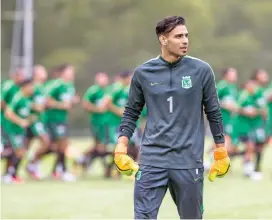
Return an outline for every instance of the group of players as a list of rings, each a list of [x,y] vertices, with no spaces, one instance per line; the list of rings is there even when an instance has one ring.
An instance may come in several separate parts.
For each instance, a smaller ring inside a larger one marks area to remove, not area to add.
[[[105,170],[104,176],[107,178],[112,177],[115,169],[113,158],[113,151],[118,139],[118,129],[121,122],[122,115],[128,100],[130,82],[133,74],[129,71],[124,71],[117,75],[114,82],[110,84],[109,76],[105,73],[101,72],[97,73],[95,77],[95,85],[88,88],[82,99],[82,106],[85,111],[89,113],[89,120],[91,131],[95,141],[94,147],[92,146],[80,157],[74,161],[74,165],[76,168],[80,167],[86,171],[95,158],[99,157],[103,159]],[[139,121],[138,120],[137,128],[131,141],[128,154],[132,157],[137,160],[139,146],[140,144],[140,140],[146,115],[146,108],[144,108]],[[116,176],[120,176],[118,172]]]
[[[272,133],[272,84],[268,74],[264,69],[258,69],[253,72],[252,77],[239,88],[237,85],[237,71],[233,68],[228,68],[223,71],[223,79],[217,83],[218,96],[221,106],[221,110],[223,119],[224,129],[227,138],[227,146],[229,151],[229,155],[233,157],[238,155],[242,155],[244,159],[244,174],[254,180],[258,180],[262,179],[261,164],[261,159],[265,146],[272,141],[271,137]]]
[[[10,79],[6,80],[1,83],[1,140],[2,144],[1,157],[7,159],[5,174],[2,179],[6,182],[11,182],[20,183],[24,181],[17,174],[20,163],[25,156],[33,139],[36,138],[40,141],[40,145],[35,152],[32,158],[28,161],[27,170],[33,178],[40,179],[39,167],[39,163],[43,156],[47,155],[48,153],[53,152],[57,154],[57,159],[56,164],[53,169],[53,176],[61,178],[56,168],[61,167],[62,171],[61,179],[68,181],[74,180],[74,176],[66,170],[65,153],[68,146],[67,129],[68,112],[73,105],[79,102],[79,98],[75,95],[74,78],[74,66],[67,64],[57,67],[53,72],[52,79],[48,80],[47,72],[43,66],[38,65],[33,68],[33,77],[26,77],[23,69],[19,68],[12,74]]]
[[[74,66],[67,64],[55,68],[52,72],[49,80],[46,70],[43,66],[38,65],[33,68],[33,77],[26,79],[23,69],[19,68],[12,74],[10,79],[6,80],[1,83],[1,142],[3,147],[1,151],[1,157],[6,159],[6,169],[3,178],[4,182],[8,183],[10,182],[19,183],[23,182],[17,172],[21,161],[25,156],[33,139],[38,139],[40,144],[31,158],[28,158],[26,169],[31,176],[37,180],[41,179],[40,168],[40,161],[47,154],[52,153],[56,155],[56,161],[52,168],[52,177],[66,181],[76,181],[75,176],[67,170],[66,163],[69,150],[68,129],[68,125],[69,110],[75,105],[81,103],[83,108],[89,115],[89,120],[92,133],[96,143],[73,162],[75,167],[81,166],[85,169],[90,166],[93,160],[98,157],[102,157],[105,167],[105,177],[111,177],[114,166],[112,154],[113,148],[117,142],[118,137],[117,132],[121,119],[122,113],[127,102],[130,82],[132,75],[130,71],[125,71],[119,74],[113,84],[109,85],[109,76],[105,73],[97,73],[95,77],[95,84],[88,88],[82,99],[75,93],[74,78]],[[138,154],[136,145],[138,132],[135,132],[135,137],[131,143],[130,153],[135,159]]]
[[[89,122],[95,143],[73,162],[74,168],[81,167],[86,170],[92,163],[95,158],[102,158],[105,170],[104,177],[112,177],[114,166],[112,153],[118,137],[118,129],[125,106],[128,100],[130,80],[133,74],[129,71],[121,72],[111,85],[108,74],[101,72],[95,75],[95,84],[89,87],[81,99],[76,93],[74,83],[74,66],[66,64],[53,69],[49,80],[46,69],[42,66],[38,65],[33,68],[33,77],[27,79],[23,70],[19,68],[11,76],[11,79],[1,82],[1,140],[2,144],[1,157],[6,159],[6,169],[3,178],[4,182],[10,182],[19,183],[23,182],[17,172],[21,161],[26,154],[33,139],[38,139],[40,144],[27,164],[26,169],[33,179],[41,179],[40,168],[40,161],[46,155],[53,152],[56,156],[56,161],[52,168],[52,177],[66,181],[75,181],[76,177],[67,170],[66,163],[69,144],[68,135],[68,125],[69,110],[75,105],[81,103],[82,107],[89,115]],[[244,169],[245,175],[257,180],[262,177],[260,164],[262,153],[272,134],[272,87],[268,73],[264,70],[256,70],[251,78],[239,89],[237,85],[237,71],[233,68],[227,68],[223,73],[223,79],[217,83],[218,95],[221,106],[224,126],[227,139],[227,145],[230,156],[244,155]],[[146,108],[144,108],[129,148],[129,154],[137,160],[138,151],[147,113]],[[240,148],[242,142],[244,147]]]

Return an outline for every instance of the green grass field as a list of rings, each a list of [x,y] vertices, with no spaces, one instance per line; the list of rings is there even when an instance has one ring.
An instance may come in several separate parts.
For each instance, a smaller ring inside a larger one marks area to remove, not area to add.
[[[47,180],[38,182],[27,180],[25,184],[19,185],[2,185],[1,196],[1,219],[45,219],[49,218],[78,219],[82,218],[89,219],[108,219],[133,218],[133,181],[129,179],[120,180],[105,180],[101,177],[102,173],[100,161],[97,161],[87,175],[74,183],[64,183],[60,181]],[[215,183],[210,183],[206,177],[204,192],[204,218],[250,219],[272,219],[272,149],[267,147],[263,163],[264,171],[264,178],[261,182],[256,182],[246,179],[242,176],[242,163],[241,159],[232,160],[232,167],[230,172],[224,179],[217,179]],[[171,199],[168,192],[159,211],[159,219],[177,219],[178,217],[175,206]],[[43,169],[44,173],[48,173],[52,162],[52,157],[48,157],[43,164]],[[83,149],[87,144],[86,140],[73,140],[73,145]],[[25,175],[22,169],[20,174]]]

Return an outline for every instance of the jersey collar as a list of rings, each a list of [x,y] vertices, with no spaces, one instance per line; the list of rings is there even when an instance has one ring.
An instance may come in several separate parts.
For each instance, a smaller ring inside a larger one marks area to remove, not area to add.
[[[181,63],[182,63],[184,56],[182,56],[177,60],[174,62],[170,62],[166,61],[160,54],[159,59],[161,62],[162,63],[165,65],[169,66],[170,67],[174,67],[180,64]]]

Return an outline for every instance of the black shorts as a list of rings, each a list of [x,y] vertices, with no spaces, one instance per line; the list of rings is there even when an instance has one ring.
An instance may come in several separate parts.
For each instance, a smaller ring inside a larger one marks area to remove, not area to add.
[[[204,168],[192,169],[168,169],[152,167],[152,166],[141,165],[139,170],[136,175],[134,194],[134,219],[157,219],[158,211],[166,192],[168,188],[177,207],[178,213],[181,219],[202,219],[203,209],[203,178]]]
[[[26,130],[26,135],[27,139],[31,139],[35,137],[35,135],[33,133],[31,128],[29,127],[27,127]]]
[[[4,128],[3,127],[2,125],[1,128],[1,142],[4,148],[8,147],[9,145],[10,147],[10,142],[9,137]]]
[[[65,123],[49,123],[48,126],[48,130],[50,138],[54,141],[55,141],[61,138],[68,137],[68,125]]]

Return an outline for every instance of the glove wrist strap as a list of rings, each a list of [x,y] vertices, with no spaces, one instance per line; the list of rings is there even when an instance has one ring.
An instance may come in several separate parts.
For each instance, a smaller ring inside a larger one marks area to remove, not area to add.
[[[219,147],[221,148],[216,148],[214,151],[214,158],[215,160],[219,160],[224,159],[228,157],[228,155],[226,147]]]
[[[114,155],[127,154],[126,152],[114,152]]]

